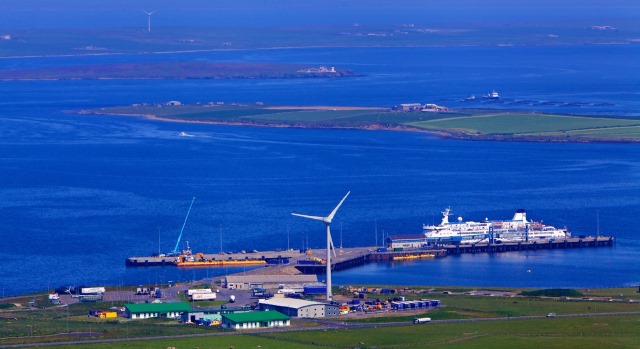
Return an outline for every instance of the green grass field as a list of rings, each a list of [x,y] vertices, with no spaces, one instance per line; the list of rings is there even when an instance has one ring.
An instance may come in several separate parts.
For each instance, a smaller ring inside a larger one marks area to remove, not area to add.
[[[410,123],[410,125],[423,129],[436,130],[453,130],[460,131],[470,134],[495,135],[495,134],[523,136],[571,136],[583,138],[599,138],[603,137],[608,139],[623,138],[640,139],[640,120],[589,117],[546,114],[500,113],[496,114],[478,115],[454,118],[440,119]]]
[[[152,340],[110,343],[81,344],[83,348],[126,348],[152,349],[174,347],[178,349],[187,348],[232,348],[236,349],[249,348],[273,349],[316,348],[509,348],[579,348],[583,349],[620,348],[637,348],[637,344],[640,340],[640,316],[599,316],[592,317],[489,321],[469,323],[453,323],[429,324],[351,329],[325,330],[310,330],[281,333],[259,333],[172,339]],[[55,347],[61,349],[76,348],[79,345],[63,345]]]

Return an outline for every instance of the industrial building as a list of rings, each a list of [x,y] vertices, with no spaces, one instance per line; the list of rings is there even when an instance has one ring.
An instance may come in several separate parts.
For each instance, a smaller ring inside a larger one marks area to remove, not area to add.
[[[318,283],[317,276],[315,275],[308,275],[301,274],[297,275],[230,275],[225,277],[225,284],[228,289],[232,289],[247,290],[257,288],[278,288],[284,285],[295,285],[314,284]]]
[[[282,327],[290,326],[290,317],[283,314],[277,311],[260,311],[258,312],[252,312],[236,313],[222,314],[222,328],[235,329],[252,329],[259,328]]]
[[[133,319],[162,318],[180,318],[182,313],[192,311],[192,307],[188,303],[182,302],[171,302],[167,303],[147,303],[125,304],[126,317]]]
[[[421,248],[427,246],[427,237],[423,234],[407,234],[403,235],[396,235],[390,236],[386,239],[385,243],[387,247],[392,249],[399,248],[407,249],[414,248]]]
[[[273,298],[266,300],[259,300],[258,307],[259,305],[260,310],[275,310],[291,317],[312,318],[317,318],[338,316],[339,312],[339,306],[337,305],[291,298]]]

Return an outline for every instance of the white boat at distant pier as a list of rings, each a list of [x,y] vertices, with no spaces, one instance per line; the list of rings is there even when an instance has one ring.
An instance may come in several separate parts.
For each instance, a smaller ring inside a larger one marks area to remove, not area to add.
[[[483,95],[483,99],[496,100],[500,99],[500,96],[498,92],[494,90],[492,90],[492,91],[488,93]]]

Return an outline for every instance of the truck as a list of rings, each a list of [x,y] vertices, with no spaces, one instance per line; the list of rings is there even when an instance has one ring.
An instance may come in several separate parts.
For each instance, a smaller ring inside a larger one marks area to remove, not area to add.
[[[413,321],[414,324],[430,323],[431,322],[431,318],[425,317],[421,317],[423,318],[415,318]]]
[[[49,301],[53,304],[61,304],[61,302],[59,298],[59,294],[57,293],[52,293],[48,295],[48,297]]]
[[[103,294],[106,292],[105,287],[83,287],[85,288],[81,288],[81,294]]]
[[[273,297],[275,296],[271,293],[269,292],[265,292],[261,295],[254,296],[257,298],[262,299],[274,298]]]
[[[194,301],[216,300],[217,294],[216,293],[195,293],[191,295],[191,300]]]
[[[258,287],[253,289],[252,290],[252,296],[255,297],[259,297],[263,296],[266,292],[266,290],[267,289]]]
[[[150,288],[144,287],[138,287],[135,293],[135,295],[149,295],[151,292]]]
[[[157,288],[153,294],[152,293],[152,297],[157,298],[162,298],[162,293],[161,289]]]
[[[296,288],[281,288],[283,289],[279,289],[277,293],[280,294],[285,294],[299,293],[303,293],[304,291],[304,289]]]
[[[205,288],[203,289],[189,289],[185,291],[186,295],[188,296],[192,296],[193,294],[200,293],[213,293],[213,290],[210,288]]]
[[[94,294],[80,295],[78,298],[80,302],[96,302],[101,301],[103,300],[103,296],[100,292],[99,294]]]

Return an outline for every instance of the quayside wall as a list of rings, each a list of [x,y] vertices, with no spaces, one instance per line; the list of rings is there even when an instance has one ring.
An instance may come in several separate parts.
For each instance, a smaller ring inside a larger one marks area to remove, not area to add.
[[[394,261],[403,262],[417,259],[442,258],[448,255],[455,255],[472,253],[496,253],[553,249],[593,248],[613,246],[616,238],[599,236],[597,237],[586,237],[570,238],[559,240],[503,241],[495,243],[459,244],[444,244],[432,246],[428,249],[399,250],[388,250],[383,248],[369,247],[339,248],[339,254],[332,258],[332,270],[340,271],[374,262],[385,262]],[[270,264],[272,268],[281,265],[289,265],[306,274],[326,274],[326,248],[310,251],[268,251],[233,254],[205,254],[204,258],[212,260],[237,261],[250,260],[263,260]],[[126,260],[126,265],[143,267],[156,266],[175,266],[174,261],[177,257],[131,257]]]
[[[504,242],[497,244],[482,243],[466,245],[442,245],[441,248],[445,250],[447,254],[482,253],[497,253],[515,251],[522,251],[548,249],[566,249],[579,248],[600,247],[613,246],[615,243],[615,237],[587,237],[583,238],[571,238],[560,240],[545,240],[541,241],[537,240],[530,241]]]

